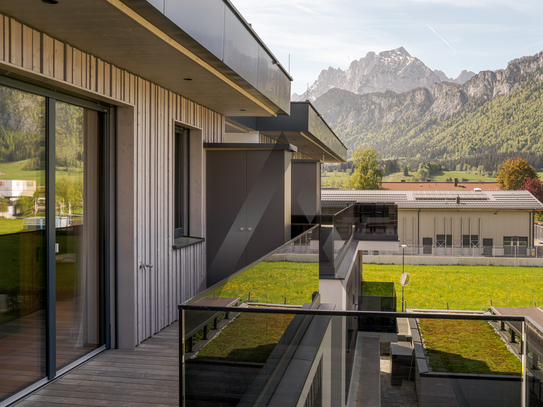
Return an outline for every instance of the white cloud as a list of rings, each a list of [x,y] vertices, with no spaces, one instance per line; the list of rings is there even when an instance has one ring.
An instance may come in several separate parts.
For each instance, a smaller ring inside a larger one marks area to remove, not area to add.
[[[330,67],[346,69],[351,60],[362,58],[370,51],[378,52],[402,46],[433,69],[439,69],[447,73],[459,72],[463,69],[478,71],[498,66],[505,67],[508,60],[537,52],[543,38],[543,26],[539,20],[543,10],[543,2],[539,0],[390,0],[384,1],[360,0],[233,0],[234,4],[284,66],[288,66],[288,55],[291,54],[291,73],[294,77],[293,90],[300,93],[317,78],[321,70]],[[458,52],[456,54],[428,29],[427,23]],[[511,51],[519,54],[511,59]]]

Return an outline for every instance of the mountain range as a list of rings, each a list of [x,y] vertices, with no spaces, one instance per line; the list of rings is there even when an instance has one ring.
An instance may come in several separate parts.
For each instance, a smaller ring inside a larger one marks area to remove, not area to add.
[[[402,46],[393,50],[385,51],[378,53],[370,52],[361,59],[352,61],[347,71],[330,67],[326,70],[322,70],[318,78],[308,90],[301,95],[293,94],[291,100],[307,100],[314,101],[329,90],[335,88],[343,89],[358,94],[364,94],[391,90],[398,93],[405,92],[420,87],[429,87],[436,83],[447,82],[462,84],[476,74],[464,70],[456,79],[448,78],[445,73],[439,70],[431,70],[419,59],[410,55]]]
[[[510,62],[506,68],[494,71],[483,71],[475,75],[466,72],[454,80],[441,81],[438,74],[426,67],[417,59],[410,56],[403,48],[378,54],[379,58],[395,60],[394,64],[400,71],[384,71],[384,80],[379,80],[375,70],[371,70],[369,79],[360,74],[357,79],[342,82],[342,86],[351,88],[332,87],[315,99],[314,105],[350,150],[359,145],[370,145],[387,157],[403,158],[412,162],[440,161],[452,166],[467,162],[471,166],[482,166],[491,171],[507,156],[516,155],[525,156],[537,168],[543,167],[543,51],[533,56],[519,58]],[[405,91],[391,90],[368,92],[371,83],[383,89],[394,82],[394,74],[403,86],[414,86],[417,82],[421,85]],[[317,80],[313,86],[316,93],[322,91],[325,82]],[[367,56],[356,62],[358,67],[367,63]],[[321,73],[318,79],[327,75]]]

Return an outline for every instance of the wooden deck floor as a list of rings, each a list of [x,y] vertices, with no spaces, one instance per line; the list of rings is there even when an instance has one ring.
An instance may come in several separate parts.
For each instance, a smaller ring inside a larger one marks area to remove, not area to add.
[[[145,341],[132,351],[114,349],[107,351],[40,390],[17,404],[17,407],[42,407],[70,405],[75,406],[177,406],[179,402],[178,364],[179,360],[178,343],[178,324],[174,323],[153,337]]]

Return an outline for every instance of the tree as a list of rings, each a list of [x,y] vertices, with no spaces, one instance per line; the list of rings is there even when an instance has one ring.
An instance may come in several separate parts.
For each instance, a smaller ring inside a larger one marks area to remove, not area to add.
[[[379,167],[379,160],[382,155],[370,147],[366,148],[359,147],[356,151],[353,152],[353,163],[354,167],[353,172],[346,180],[345,185],[347,188],[351,188],[359,190],[379,189],[382,181],[382,173]]]
[[[429,172],[429,174],[433,174],[431,175],[438,173],[441,169],[440,165],[434,162],[429,162],[426,166]]]
[[[0,212],[7,212],[8,210],[8,206],[9,202],[8,199],[5,198],[0,196]]]
[[[543,183],[538,179],[540,178],[534,178],[528,177],[525,182],[519,189],[520,190],[526,190],[528,191],[541,202],[543,203]]]
[[[527,160],[519,157],[512,159],[508,159],[498,166],[497,182],[502,190],[517,190],[526,183],[527,178],[537,179],[538,177],[536,170],[531,166],[529,165]]]
[[[525,184],[520,187],[519,190],[526,190],[528,191],[541,202],[543,203],[543,183],[537,178],[533,178],[527,177]],[[537,212],[534,220],[541,220],[543,217],[543,212]]]
[[[409,177],[408,167],[406,166],[404,166],[403,171],[403,175],[407,177],[408,175]]]

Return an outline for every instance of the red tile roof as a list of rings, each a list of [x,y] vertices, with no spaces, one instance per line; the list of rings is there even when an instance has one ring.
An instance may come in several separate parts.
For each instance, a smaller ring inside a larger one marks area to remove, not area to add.
[[[499,185],[495,182],[459,182],[457,187],[455,187],[454,182],[382,182],[382,189],[387,190],[404,191],[425,190],[446,191],[459,190],[472,191],[476,188],[479,188],[484,191],[500,190]]]

